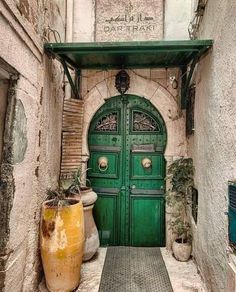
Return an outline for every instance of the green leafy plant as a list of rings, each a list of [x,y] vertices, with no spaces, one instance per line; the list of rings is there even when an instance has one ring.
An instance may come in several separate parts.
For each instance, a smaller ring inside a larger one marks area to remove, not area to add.
[[[74,178],[71,184],[67,190],[67,192],[68,192],[73,195],[76,194],[80,193],[81,190],[89,188],[88,187],[88,183],[90,186],[90,181],[87,179],[83,180],[83,175],[91,168],[88,168],[83,171],[82,172],[82,167],[79,167],[77,171],[75,172],[74,177]]]
[[[67,205],[69,205],[69,203],[66,199],[67,195],[66,191],[62,189],[58,189],[54,190],[48,189],[47,191],[46,200],[50,200],[50,203],[47,204],[50,206],[56,206],[61,207]]]
[[[180,218],[176,218],[175,220],[170,222],[169,225],[171,227],[169,227],[172,231],[173,233],[177,235],[177,241],[182,243],[186,242],[190,242],[192,241],[191,226],[188,222],[183,220]]]
[[[166,199],[168,206],[172,207],[175,211],[173,216],[174,218],[169,221],[169,227],[173,233],[177,235],[177,239],[181,239],[181,242],[191,241],[192,238],[191,233],[191,227],[187,219],[187,207],[191,202],[191,190],[193,186],[194,180],[193,181],[194,171],[193,162],[191,158],[181,158],[176,160],[169,166],[166,179],[169,179],[171,187],[166,194]]]

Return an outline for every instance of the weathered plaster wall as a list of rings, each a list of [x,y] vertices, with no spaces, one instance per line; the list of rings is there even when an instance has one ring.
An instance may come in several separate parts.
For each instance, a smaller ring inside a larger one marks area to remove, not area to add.
[[[95,0],[74,0],[73,15],[73,41],[76,42],[92,42],[94,41],[95,33]]]
[[[196,84],[195,115],[195,130],[194,137],[189,140],[189,151],[192,155],[196,169],[195,182],[199,192],[198,223],[194,228],[194,247],[193,252],[202,273],[207,283],[209,291],[219,292],[228,291],[226,287],[228,265],[227,251],[228,245],[228,219],[226,215],[228,200],[227,186],[228,180],[236,180],[236,146],[235,142],[236,128],[236,82],[235,78],[236,72],[236,55],[235,51],[236,41],[236,23],[235,19],[236,11],[236,2],[232,0],[228,1],[213,0],[209,0],[205,12],[199,36],[202,39],[214,39],[213,50],[200,62],[195,80]]]
[[[50,60],[42,54],[43,50],[42,33],[46,33],[48,25],[53,28],[58,30],[63,41],[65,28],[64,21],[65,10],[64,1],[47,1],[46,5],[43,1],[19,1],[15,3],[10,0],[3,0],[0,4],[0,40],[1,46],[0,57],[12,66],[19,74],[19,79],[15,85],[14,92],[7,110],[8,116],[3,154],[2,174],[1,179],[4,183],[4,188],[0,193],[0,221],[1,225],[0,236],[0,291],[37,291],[37,285],[39,280],[41,267],[39,255],[39,242],[38,240],[41,202],[45,199],[46,188],[57,188],[60,168],[60,154],[63,89],[63,76],[61,67],[56,61]],[[37,17],[33,20],[34,15],[33,11],[37,8]],[[38,25],[36,30],[34,22]],[[19,9],[19,5],[24,10]]]
[[[196,5],[197,0],[154,0],[138,1],[134,0],[124,1],[92,0],[74,0],[73,5],[73,41],[81,42],[106,41],[136,41],[169,39],[170,40],[189,39],[188,32],[188,26],[193,16],[193,12]]]
[[[176,40],[189,39],[188,30],[188,26],[191,20],[193,13],[194,1],[196,0],[165,0],[165,4],[164,25],[164,39],[169,40]]]
[[[7,101],[7,96],[8,84],[8,80],[0,78],[0,162],[1,164],[2,156],[3,139],[4,129],[5,120]]]
[[[100,42],[123,41],[159,40],[163,38],[163,19],[164,7],[163,0],[139,0],[141,1],[131,0],[127,1],[123,0],[119,1],[99,0],[91,0],[87,1],[83,0],[74,0],[73,5],[74,14],[73,15],[73,41],[82,42],[91,42],[95,41]]]

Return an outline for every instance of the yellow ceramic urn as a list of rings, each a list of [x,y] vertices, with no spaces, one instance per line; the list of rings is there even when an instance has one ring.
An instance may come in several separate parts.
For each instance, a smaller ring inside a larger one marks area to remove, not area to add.
[[[66,204],[60,204],[56,206],[53,206],[52,201],[47,201],[43,203],[42,209],[40,234],[41,250],[41,254],[47,287],[51,292],[62,292],[71,291],[78,287],[80,280],[80,273],[82,261],[84,245],[84,219],[82,202],[76,200],[69,199],[65,200]]]

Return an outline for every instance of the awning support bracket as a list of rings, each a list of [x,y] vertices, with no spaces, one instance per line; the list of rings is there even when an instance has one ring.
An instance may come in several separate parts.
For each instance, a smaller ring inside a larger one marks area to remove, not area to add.
[[[186,109],[187,103],[187,97],[188,97],[191,80],[197,63],[198,63],[200,56],[200,54],[194,58],[190,66],[190,69],[188,75],[187,72],[187,66],[184,66],[182,69],[182,82],[181,99],[181,107],[182,109]]]
[[[213,40],[185,40],[183,41],[155,41],[135,42],[115,42],[71,43],[48,43],[44,45],[46,53],[58,59],[62,64],[66,75],[70,84],[74,98],[81,99],[79,91],[80,70],[121,69],[124,64],[126,68],[138,69],[147,68],[163,68],[170,67],[182,69],[182,73],[181,108],[186,108],[187,99],[192,78],[196,65],[200,58],[207,53],[212,46]],[[75,69],[76,78],[72,76],[69,68]]]
[[[76,70],[75,68],[75,72],[77,76],[76,81],[74,81],[71,75],[66,62],[65,60],[61,58],[60,61],[64,69],[65,74],[67,77],[71,87],[75,99],[80,99],[79,86],[80,74],[80,70]]]

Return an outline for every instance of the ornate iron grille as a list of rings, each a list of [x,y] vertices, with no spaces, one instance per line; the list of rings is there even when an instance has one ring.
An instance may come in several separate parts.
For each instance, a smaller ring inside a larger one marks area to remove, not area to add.
[[[145,131],[152,132],[160,132],[160,128],[157,122],[151,117],[145,113],[138,111],[134,111],[133,113],[132,130],[135,132],[147,132]]]
[[[102,132],[117,132],[118,126],[118,117],[117,112],[112,112],[114,113],[110,113],[102,117],[97,123],[95,127],[95,131]]]

